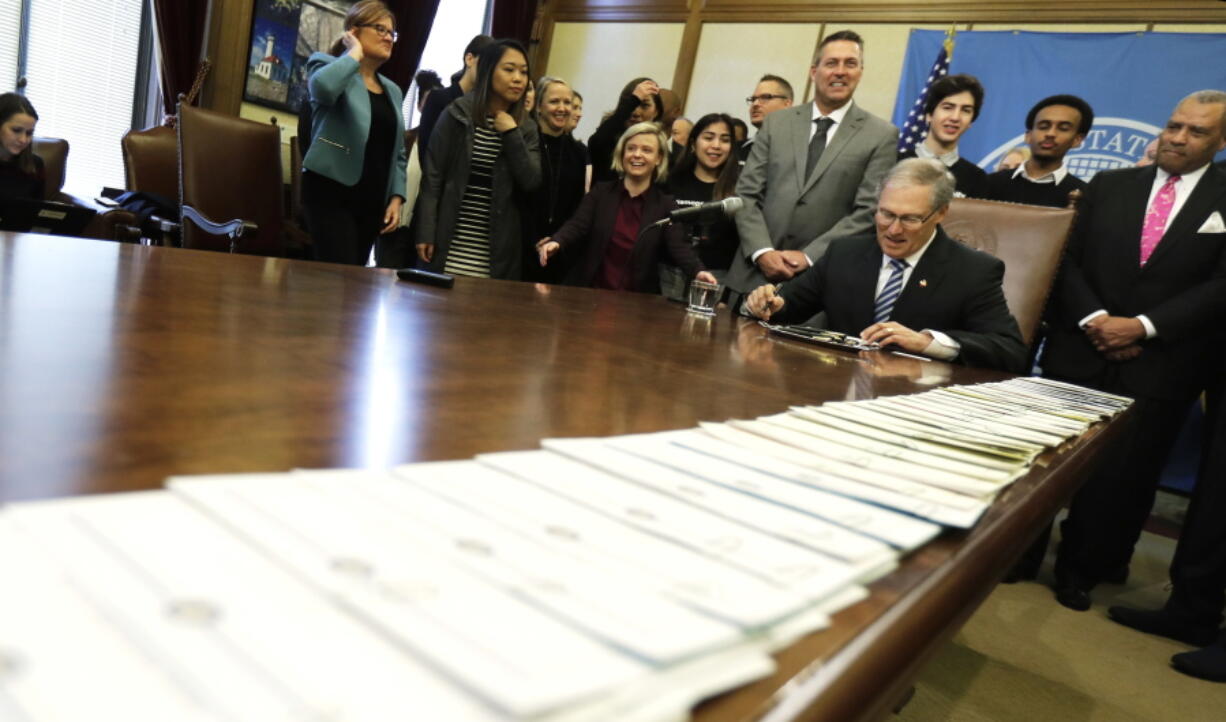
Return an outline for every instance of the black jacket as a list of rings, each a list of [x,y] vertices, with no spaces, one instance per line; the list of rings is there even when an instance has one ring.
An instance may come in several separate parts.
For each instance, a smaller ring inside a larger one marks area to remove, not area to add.
[[[562,246],[559,254],[574,255],[572,271],[565,280],[568,285],[591,286],[595,283],[614,229],[623,188],[621,179],[594,185],[573,216],[551,238]],[[654,184],[646,192],[640,227],[640,237],[634,248],[630,263],[631,290],[659,293],[658,262],[672,258],[671,262],[681,267],[687,278],[693,278],[703,268],[679,225],[674,225],[642,231],[677,207],[674,199]]]
[[[1157,330],[1156,338],[1141,341],[1142,353],[1136,359],[1118,364],[1118,380],[1129,393],[1149,398],[1190,399],[1199,393],[1211,373],[1220,373],[1221,359],[1212,349],[1221,344],[1226,313],[1226,233],[1199,233],[1200,229],[1215,211],[1226,218],[1226,172],[1211,165],[1179,212],[1144,267],[1139,264],[1141,231],[1157,167],[1119,169],[1096,174],[1079,205],[1077,222],[1055,287],[1049,319],[1051,326],[1042,365],[1045,371],[1062,378],[1089,382],[1103,372],[1110,362],[1097,352],[1077,323],[1100,308],[1115,316],[1147,315]]]
[[[1007,307],[1002,288],[1004,262],[953,240],[938,227],[938,233],[910,275],[890,318],[915,331],[930,329],[944,332],[962,346],[956,361],[968,365],[1019,373],[1023,370],[1028,354],[1017,323]],[[857,335],[872,324],[877,284],[883,256],[874,233],[836,239],[814,266],[783,286],[781,293],[786,305],[771,321],[784,323],[804,321],[819,311],[826,311],[829,329]]]

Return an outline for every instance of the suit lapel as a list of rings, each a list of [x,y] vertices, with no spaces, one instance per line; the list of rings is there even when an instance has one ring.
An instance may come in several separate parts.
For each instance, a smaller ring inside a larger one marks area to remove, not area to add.
[[[834,136],[826,146],[817,164],[811,177],[806,178],[802,186],[802,194],[808,191],[834,162],[848,145],[866,121],[867,113],[857,107],[853,103],[844,117],[841,126],[837,128]],[[804,167],[807,163],[808,145],[807,135],[804,151],[804,157],[800,165],[802,176]]]
[[[796,171],[795,172],[799,193],[803,194],[806,182],[806,170],[809,138],[809,129],[812,124],[812,104],[808,103],[801,107],[795,109],[793,121],[790,125]]]
[[[924,253],[916,267],[912,271],[894,307],[893,317],[900,319],[908,318],[912,309],[932,308],[931,300],[940,286],[948,266],[947,262],[952,242],[939,227],[937,233],[928,249]]]
[[[1148,198],[1156,173],[1156,166],[1149,166],[1134,177],[1132,186],[1128,188],[1119,200],[1121,237],[1117,240],[1122,246],[1121,252],[1113,255],[1119,259],[1122,267],[1118,270],[1125,274],[1125,279],[1136,274],[1140,267],[1140,239],[1146,213],[1148,209]]]
[[[848,285],[847,298],[851,300],[851,327],[845,331],[857,334],[871,324],[876,300],[876,286],[880,274],[883,256],[874,236],[865,246],[856,261],[856,267],[846,276]]]
[[[1171,253],[1171,248],[1195,233],[1217,205],[1222,196],[1226,193],[1226,184],[1219,173],[1211,165],[1176,216],[1171,222],[1158,245],[1145,266],[1146,269],[1162,257]]]

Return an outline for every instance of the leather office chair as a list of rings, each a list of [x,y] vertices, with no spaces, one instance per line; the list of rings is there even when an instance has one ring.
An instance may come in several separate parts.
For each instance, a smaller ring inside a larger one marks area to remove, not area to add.
[[[178,143],[176,130],[169,126],[158,126],[142,130],[132,130],[125,134],[121,141],[125,171],[125,186],[126,190],[155,194],[171,204],[176,204],[179,194],[178,181]],[[152,216],[143,224],[142,233],[151,240],[167,246],[179,245],[180,226],[176,218]]]
[[[143,130],[132,130],[125,134],[121,141],[125,170],[126,189],[157,194],[171,200],[178,198],[178,145],[176,129],[168,126],[158,126]]]
[[[276,126],[259,123],[180,103],[178,109],[179,186],[183,247],[267,255],[282,255],[284,249],[281,154],[279,130]]]
[[[133,230],[137,220],[134,214],[121,210],[110,210],[90,201],[63,192],[70,146],[66,139],[35,137],[33,141],[33,152],[41,158],[44,165],[45,183],[43,196],[45,200],[81,206],[97,211],[97,214],[81,232],[84,237],[108,240],[135,240],[138,233]]]
[[[1008,307],[1017,320],[1025,343],[1033,349],[1040,334],[1040,323],[1075,217],[1075,210],[962,198],[955,198],[944,221],[941,225],[950,236],[970,246],[1000,258],[1006,265],[1003,288]]]

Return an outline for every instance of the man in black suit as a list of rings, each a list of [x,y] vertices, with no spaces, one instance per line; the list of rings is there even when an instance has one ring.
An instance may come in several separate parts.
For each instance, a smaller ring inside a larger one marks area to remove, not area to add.
[[[1007,308],[1001,285],[1005,266],[1000,260],[954,241],[939,227],[954,193],[955,178],[936,160],[907,159],[894,166],[881,181],[875,217],[876,233],[836,239],[813,267],[787,284],[761,286],[751,293],[745,305],[750,314],[781,323],[803,321],[819,311],[826,311],[829,328],[887,346],[944,360],[1016,372],[1021,371],[1028,355],[1017,323]]]
[[[956,194],[961,197],[983,197],[986,189],[986,173],[980,167],[960,156],[957,148],[959,139],[973,124],[982,109],[984,90],[977,78],[966,74],[948,75],[933,83],[929,90],[924,107],[925,120],[929,127],[926,136],[910,150],[899,155],[899,160],[913,157],[934,158],[942,162],[956,178]]]
[[[1191,403],[1220,369],[1226,299],[1226,173],[1210,164],[1214,154],[1226,147],[1226,92],[1202,91],[1181,100],[1161,134],[1156,165],[1097,173],[1087,190],[1053,298],[1047,347],[1042,364],[1046,375],[1135,398],[1132,424],[1108,452],[1100,467],[1074,498],[1056,554],[1056,600],[1074,610],[1090,607],[1089,591],[1100,581],[1125,578],[1131,554],[1152,506],[1159,476]]]

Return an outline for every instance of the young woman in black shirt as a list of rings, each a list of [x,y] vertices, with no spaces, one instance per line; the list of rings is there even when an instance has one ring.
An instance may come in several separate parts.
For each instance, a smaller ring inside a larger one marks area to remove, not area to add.
[[[691,131],[684,156],[668,179],[668,191],[680,206],[692,206],[733,196],[740,167],[735,154],[734,120],[726,114],[712,113],[700,118]],[[704,267],[721,280],[730,266],[740,242],[735,223],[731,218],[724,218],[714,223],[685,224],[686,231]],[[677,300],[684,299],[686,278],[676,266],[661,265],[661,287],[664,294]]]

